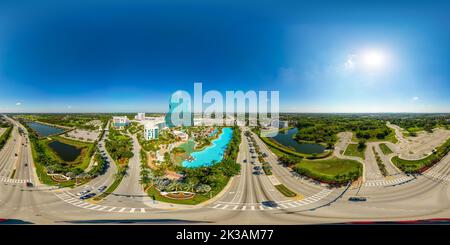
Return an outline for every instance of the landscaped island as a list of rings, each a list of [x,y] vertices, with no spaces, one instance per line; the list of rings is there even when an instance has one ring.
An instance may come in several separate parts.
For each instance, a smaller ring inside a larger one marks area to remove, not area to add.
[[[305,160],[298,163],[294,166],[294,170],[298,173],[312,178],[316,180],[330,184],[344,184],[352,181],[358,178],[362,173],[362,166],[359,162],[352,160],[332,158],[331,159],[321,160]]]
[[[407,173],[420,173],[424,171],[440,161],[444,157],[450,152],[450,138],[444,144],[440,146],[428,156],[424,158],[416,160],[411,160],[403,159],[398,156],[393,156],[392,161],[398,168]]]

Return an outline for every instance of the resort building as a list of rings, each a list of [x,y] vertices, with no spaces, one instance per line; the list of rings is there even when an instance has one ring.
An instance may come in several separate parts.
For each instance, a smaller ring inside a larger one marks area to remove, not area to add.
[[[128,116],[114,116],[113,119],[113,126],[116,128],[122,128],[129,125],[130,122],[128,118],[126,117]]]
[[[140,121],[145,120],[145,113],[137,113],[136,117],[135,115],[135,120],[136,120]]]
[[[187,133],[181,131],[175,130],[174,129],[173,134],[181,140],[183,141],[187,141],[189,137]]]
[[[159,127],[156,125],[152,123],[146,123],[144,126],[144,136],[145,140],[150,140],[157,139],[158,137],[159,131]]]

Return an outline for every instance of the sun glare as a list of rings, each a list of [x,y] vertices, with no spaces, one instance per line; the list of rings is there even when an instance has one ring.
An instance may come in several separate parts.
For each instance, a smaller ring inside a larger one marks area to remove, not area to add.
[[[368,52],[364,53],[363,58],[365,65],[370,68],[379,68],[383,66],[385,62],[385,58],[383,53],[378,51],[366,51]]]

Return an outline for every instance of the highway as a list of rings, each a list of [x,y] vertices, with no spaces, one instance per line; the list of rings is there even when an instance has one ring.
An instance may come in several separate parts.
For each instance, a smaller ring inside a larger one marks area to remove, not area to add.
[[[135,177],[139,170],[139,147],[134,147],[135,157],[130,159],[129,182],[124,182],[116,189],[115,194],[127,194],[123,196],[111,195],[101,202],[81,201],[73,194],[86,187],[79,187],[72,190],[52,188],[37,184],[33,187],[27,187],[23,184],[0,181],[0,218],[21,220],[26,223],[47,224],[112,224],[121,222],[151,224],[310,224],[358,221],[405,220],[435,218],[450,218],[450,187],[449,183],[450,167],[450,156],[448,155],[439,163],[420,176],[413,177],[407,182],[391,185],[367,186],[362,184],[357,188],[329,188],[299,176],[280,164],[264,143],[254,134],[252,135],[262,152],[267,154],[266,161],[272,165],[273,176],[269,177],[260,169],[261,174],[255,174],[254,166],[261,166],[257,159],[252,165],[249,141],[243,133],[238,159],[241,169],[240,175],[235,176],[220,196],[214,198],[209,202],[195,206],[159,204],[148,203],[148,198],[136,198],[142,191]],[[34,179],[32,168],[24,166],[33,164],[28,145],[21,147],[21,142],[26,142],[26,135],[22,136],[15,129],[12,136],[0,153],[0,165],[2,177],[11,177],[12,171],[16,168],[14,179]],[[111,164],[106,173],[91,181],[88,185],[92,188],[111,184],[115,164]],[[286,198],[274,187],[273,178],[298,194],[296,198]],[[368,197],[366,202],[348,202],[350,196]],[[268,205],[267,201],[272,201],[276,205]],[[104,138],[100,143],[104,148]],[[14,153],[18,153],[18,158],[14,157]]]

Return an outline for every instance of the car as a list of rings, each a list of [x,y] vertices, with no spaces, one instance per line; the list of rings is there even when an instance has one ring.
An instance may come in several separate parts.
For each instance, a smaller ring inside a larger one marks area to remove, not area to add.
[[[263,201],[261,204],[264,206],[268,207],[272,207],[273,208],[278,206],[278,204],[274,201]]]
[[[255,158],[256,158],[256,155],[253,155],[250,157]]]
[[[259,171],[254,171],[253,174],[256,175],[260,175],[263,174]]]
[[[100,192],[103,192],[107,187],[108,186],[102,186],[98,188],[99,193]]]
[[[27,167],[28,165],[29,164],[25,163],[24,166]]]
[[[247,159],[244,159],[243,162],[246,163],[247,161]]]
[[[16,158],[18,155],[16,152],[15,154]]]
[[[356,202],[362,202],[367,201],[367,198],[363,197],[351,197],[347,200],[349,201]]]
[[[266,153],[262,153],[263,158],[264,157],[267,157],[267,154]]]
[[[86,189],[76,194],[78,196],[82,196],[90,192],[92,190]]]
[[[251,164],[255,164],[255,161],[251,161]]]
[[[33,187],[33,183],[28,181],[26,183],[26,187]]]
[[[96,195],[95,193],[90,193],[88,194],[87,194],[83,196],[80,197],[81,201],[82,200],[88,199]]]
[[[261,170],[261,167],[259,166],[254,166],[253,169],[256,170]]]

